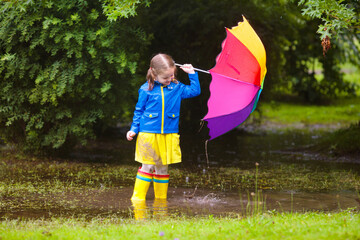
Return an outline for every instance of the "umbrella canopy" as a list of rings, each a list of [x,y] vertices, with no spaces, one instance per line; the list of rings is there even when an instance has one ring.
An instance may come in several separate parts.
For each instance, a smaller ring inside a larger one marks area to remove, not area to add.
[[[243,16],[243,22],[239,22],[237,26],[227,30],[227,36],[222,45],[222,51],[216,59],[216,66],[209,71],[213,77],[210,86],[210,97],[208,101],[208,112],[203,120],[207,121],[209,130],[210,140],[211,140],[231,130],[239,125],[246,120],[246,119],[256,107],[263,85],[264,79],[266,72],[266,54],[265,49],[260,39],[247,20]]]

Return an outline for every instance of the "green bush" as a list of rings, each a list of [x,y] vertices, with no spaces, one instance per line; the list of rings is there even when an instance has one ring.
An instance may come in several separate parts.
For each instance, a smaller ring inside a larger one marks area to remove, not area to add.
[[[139,52],[148,42],[148,36],[131,24],[129,20],[124,18],[117,21],[110,21],[103,13],[103,8],[107,2],[96,1],[74,0],[10,1],[0,2],[0,136],[5,142],[15,144],[26,150],[38,152],[57,149],[80,142],[84,144],[88,138],[94,136],[93,125],[100,120],[107,121],[115,120],[128,111],[126,102],[132,94],[131,87],[134,83],[134,74],[136,70]]]

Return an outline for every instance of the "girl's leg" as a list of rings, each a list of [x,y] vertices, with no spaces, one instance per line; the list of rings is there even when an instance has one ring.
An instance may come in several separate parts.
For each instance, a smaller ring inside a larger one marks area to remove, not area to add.
[[[165,199],[167,198],[167,194],[169,181],[168,169],[168,165],[155,165],[155,173],[153,176],[154,185],[154,189],[155,199]]]
[[[168,165],[155,165],[154,168],[156,174],[163,175],[168,175]]]
[[[142,164],[141,171],[151,174],[153,173],[155,169],[155,165],[146,164]]]
[[[153,165],[143,164],[141,168],[139,168],[136,178],[133,195],[132,195],[131,199],[132,201],[136,201],[140,200],[143,201],[146,199],[146,195],[153,177],[152,170],[153,172],[154,167]]]

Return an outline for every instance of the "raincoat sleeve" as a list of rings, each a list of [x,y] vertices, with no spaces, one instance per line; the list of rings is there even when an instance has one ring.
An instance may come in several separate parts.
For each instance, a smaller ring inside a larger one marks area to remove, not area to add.
[[[195,97],[199,95],[200,95],[201,91],[198,75],[198,73],[196,72],[193,74],[188,74],[190,81],[190,85],[185,85],[184,90],[182,93],[182,98],[190,98]]]
[[[137,104],[136,103],[133,119],[130,131],[132,131],[138,134],[140,125],[140,120],[142,116],[145,109],[146,101],[147,103],[148,96],[145,90],[141,88],[139,90],[139,96]]]

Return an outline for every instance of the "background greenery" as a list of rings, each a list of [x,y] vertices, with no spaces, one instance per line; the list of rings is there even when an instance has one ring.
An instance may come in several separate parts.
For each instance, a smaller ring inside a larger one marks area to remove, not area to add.
[[[137,97],[137,89],[144,80],[150,58],[154,53],[163,52],[170,54],[179,63],[189,62],[200,68],[209,69],[215,64],[215,57],[221,52],[221,42],[226,38],[224,27],[236,26],[243,15],[248,19],[262,40],[267,51],[267,73],[262,101],[280,100],[284,95],[298,96],[306,102],[318,104],[328,103],[332,98],[355,96],[359,74],[346,81],[340,65],[346,63],[354,64],[359,63],[359,36],[358,29],[359,1],[333,1],[331,6],[318,5],[319,1],[293,1],[280,0],[272,1],[198,0],[115,1],[57,0],[27,1],[8,0],[0,2],[0,132],[2,140],[23,150],[39,153],[61,153],[78,143],[85,144],[88,139],[102,134],[106,129],[119,123],[129,124]],[[181,131],[192,131],[198,127],[198,120],[205,115],[210,77],[201,75],[203,94],[199,97],[183,104]],[[334,9],[345,4],[352,11],[342,13],[342,22],[350,18],[352,23],[325,30],[331,38],[332,48],[324,58],[321,43],[315,33],[325,20],[322,16],[331,15],[334,11],[320,12],[325,9]],[[179,78],[186,83],[186,76],[180,73]]]

